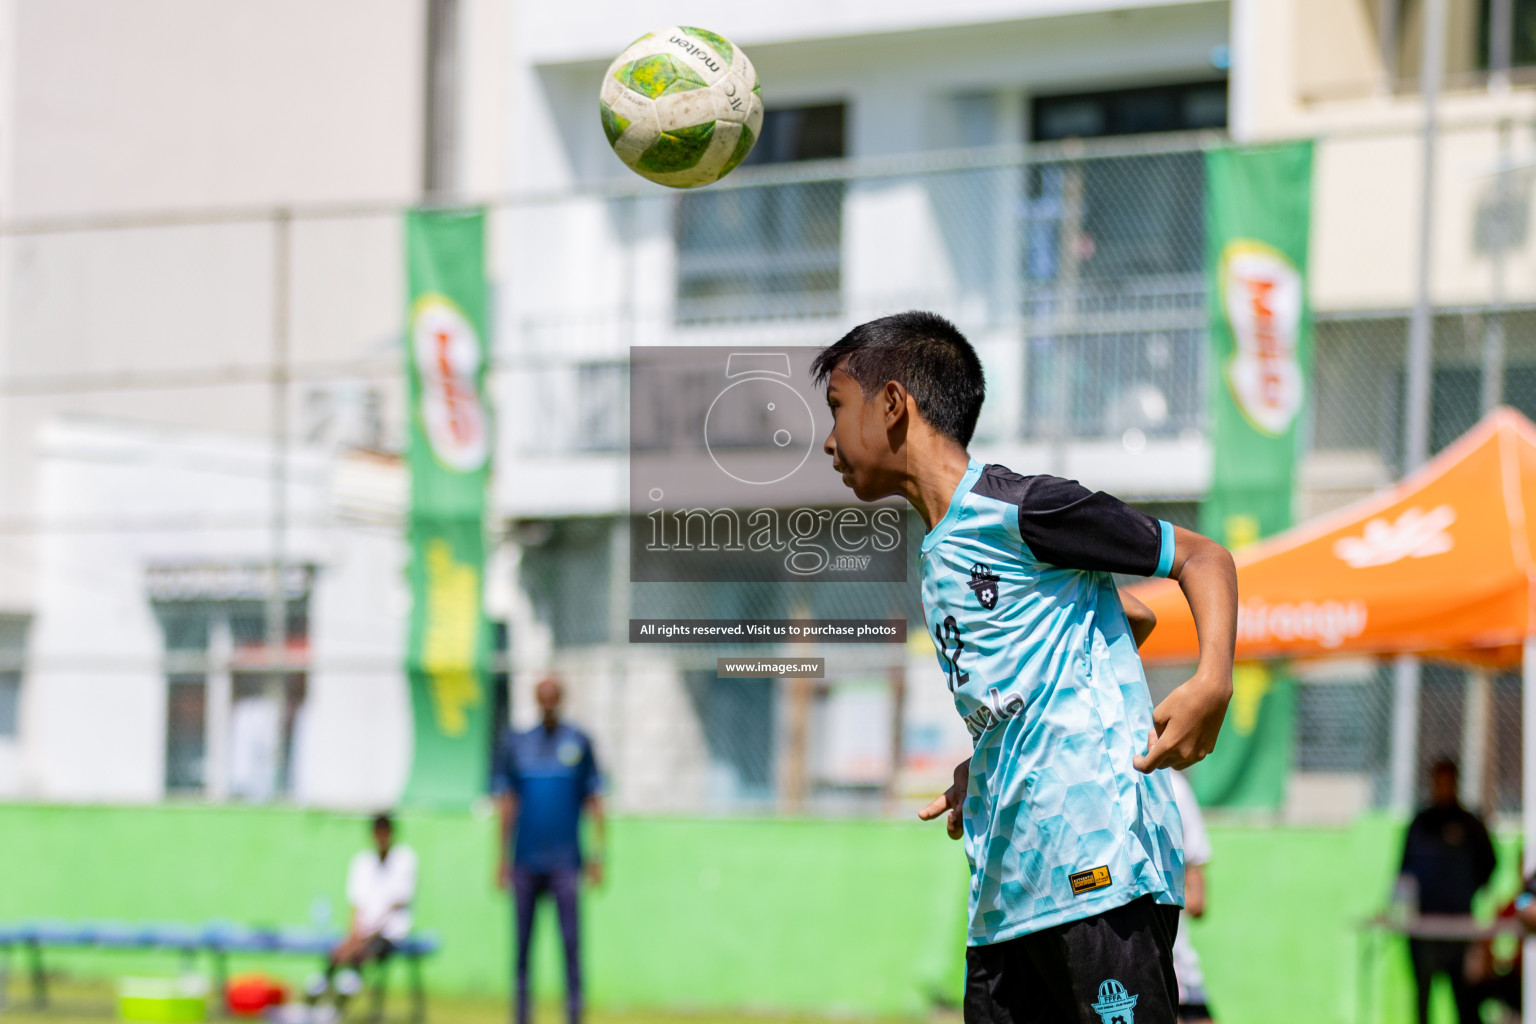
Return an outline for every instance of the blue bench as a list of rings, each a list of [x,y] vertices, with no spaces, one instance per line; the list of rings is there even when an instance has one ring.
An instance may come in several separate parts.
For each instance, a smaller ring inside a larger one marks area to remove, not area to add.
[[[0,1009],[5,1008],[12,955],[17,949],[27,954],[34,1008],[43,1009],[47,1004],[47,981],[43,957],[44,947],[160,951],[180,953],[186,970],[191,970],[199,953],[210,958],[215,989],[222,1001],[228,977],[228,959],[231,955],[250,954],[307,956],[325,959],[342,937],[337,931],[299,928],[261,928],[218,920],[201,925],[165,922],[78,921],[40,920],[15,923],[0,923]],[[433,932],[414,933],[396,948],[395,955],[404,958],[410,970],[411,1020],[425,1021],[425,994],[420,961],[439,950],[441,941]],[[376,1019],[382,1014],[385,966],[376,966],[373,990],[373,1014]]]

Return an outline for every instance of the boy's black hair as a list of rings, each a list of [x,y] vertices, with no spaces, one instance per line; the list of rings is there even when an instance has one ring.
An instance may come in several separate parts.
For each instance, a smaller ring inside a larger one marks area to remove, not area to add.
[[[382,828],[394,831],[394,822],[392,814],[388,812],[380,812],[374,816],[372,823],[372,829],[376,831]]]
[[[838,367],[858,382],[866,398],[892,380],[906,387],[924,421],[965,448],[971,440],[985,395],[985,383],[981,363],[970,343],[952,323],[933,312],[909,311],[874,320],[856,327],[817,355],[812,366],[815,382],[822,386]]]

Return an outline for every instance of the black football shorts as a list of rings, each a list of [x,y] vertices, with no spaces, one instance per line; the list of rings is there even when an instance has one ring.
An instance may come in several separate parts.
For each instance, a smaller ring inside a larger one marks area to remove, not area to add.
[[[1177,1024],[1178,989],[1171,956],[1180,908],[1156,904],[1152,896],[1146,896],[1100,914],[999,943],[968,948],[964,1009],[965,1024]]]

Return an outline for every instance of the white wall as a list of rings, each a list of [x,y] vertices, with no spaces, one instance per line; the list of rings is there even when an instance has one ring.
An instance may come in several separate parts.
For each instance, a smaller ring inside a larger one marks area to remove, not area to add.
[[[426,0],[257,0],[212,4],[191,0],[0,0],[0,214],[9,225],[69,222],[77,231],[0,237],[0,513],[11,526],[0,538],[0,609],[35,614],[20,748],[0,750],[0,792],[64,799],[155,799],[162,781],[165,713],[157,629],[142,598],[144,558],[267,558],[264,469],[246,482],[241,467],[269,458],[273,395],[268,379],[278,326],[274,205],[383,205],[377,216],[298,217],[289,227],[287,328],[291,375],[287,415],[296,448],[311,447],[295,496],[326,516],[326,481],[351,443],[401,444],[405,420],[398,341],[405,298],[401,208],[421,194]],[[306,768],[311,802],[381,807],[398,791],[409,761],[409,717],[399,670],[404,631],[399,507],[379,519],[316,532],[303,556],[325,566],[313,595]],[[484,194],[506,188],[510,12],[507,0],[461,0],[458,68],[459,187]],[[239,510],[252,527],[243,531],[59,529],[75,513],[199,515],[212,509]],[[124,228],[92,227],[96,218],[217,211],[220,223]],[[360,437],[359,422],[374,391],[382,402],[382,436]],[[87,713],[96,693],[118,719]]]
[[[1418,135],[1424,112],[1418,95],[1388,93],[1379,87],[1380,66],[1368,39],[1361,41],[1358,5],[1331,5],[1313,0],[1234,0],[1232,119],[1234,134],[1245,140],[1317,137],[1312,228],[1312,297],[1316,310],[1406,309],[1414,301],[1422,159]],[[1437,162],[1431,292],[1435,304],[1478,305],[1494,300],[1493,260],[1477,246],[1475,228],[1479,208],[1489,201],[1496,186],[1494,172],[1501,162],[1497,122],[1506,118],[1512,126],[1504,161],[1525,166],[1536,138],[1528,128],[1536,112],[1536,89],[1495,90],[1478,83],[1449,83],[1439,107],[1443,134]],[[1521,241],[1505,260],[1505,301],[1529,302],[1536,298],[1536,203],[1532,203],[1533,176],[1521,171],[1509,176],[1510,190],[1519,201]],[[1319,48],[1313,43],[1321,33],[1348,31],[1350,39]],[[1309,88],[1319,78],[1344,83],[1333,91]]]
[[[71,420],[51,422],[42,433],[39,505],[46,529],[41,547],[38,597],[22,697],[22,765],[7,778],[0,761],[0,794],[70,801],[150,801],[163,796],[166,713],[162,639],[146,590],[146,568],[155,563],[259,564],[269,556],[270,449],[243,439],[117,422]],[[410,721],[402,667],[407,600],[403,573],[404,545],[396,524],[365,524],[339,515],[330,459],[302,452],[290,460],[288,560],[317,567],[310,611],[311,648],[306,745],[295,757],[304,766],[300,795],[309,803],[350,807],[386,806],[399,794],[409,762]]]
[[[1037,24],[1063,16],[1106,13],[1119,14],[1160,8],[1225,6],[1225,0],[958,0],[940,5],[927,0],[856,0],[828,4],[822,0],[783,0],[777,3],[724,6],[705,0],[591,0],[580,4],[534,3],[520,5],[521,45],[536,64],[602,58],[605,62],[639,35],[671,24],[700,25],[722,34],[745,47],[789,41],[824,40],[836,47],[894,33],[924,33],[959,26],[988,26],[1022,22]],[[824,51],[834,64],[840,54],[830,46]]]
[[[257,219],[273,204],[408,203],[420,193],[425,12],[422,0],[302,0],[209,4],[188,0],[6,0],[0,10],[0,207],[9,224],[163,211],[249,210]],[[0,243],[0,365],[8,385],[0,403],[0,513],[30,525],[35,517],[35,445],[41,426],[59,415],[82,414],[253,432],[268,431],[272,398],[265,380],[274,338],[274,231],[260,221],[7,236]],[[328,386],[318,365],[392,356],[404,299],[398,216],[379,218],[297,222],[292,231],[291,356],[303,381],[293,387],[292,422],[301,426],[307,390]],[[26,530],[0,538],[0,607],[25,611],[35,599],[37,547]],[[499,167],[478,154],[471,164],[483,181]],[[493,61],[476,51],[477,82]]]
[[[203,3],[198,0],[16,0],[14,37],[17,41],[14,173],[8,192],[8,216],[25,218],[134,210],[330,201],[409,200],[420,190],[421,67],[425,52],[423,4],[418,0],[266,0],[260,3]]]

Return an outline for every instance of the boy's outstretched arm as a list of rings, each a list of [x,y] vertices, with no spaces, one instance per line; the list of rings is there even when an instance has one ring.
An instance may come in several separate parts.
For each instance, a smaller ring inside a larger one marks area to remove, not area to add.
[[[1193,614],[1199,645],[1199,664],[1193,676],[1177,688],[1153,710],[1154,728],[1147,753],[1134,759],[1135,768],[1146,773],[1167,767],[1183,769],[1203,759],[1214,747],[1232,691],[1232,675],[1237,615],[1237,584],[1235,564],[1230,553],[1222,545],[1193,531],[1175,526],[1175,556],[1169,576],[1178,581]]]

